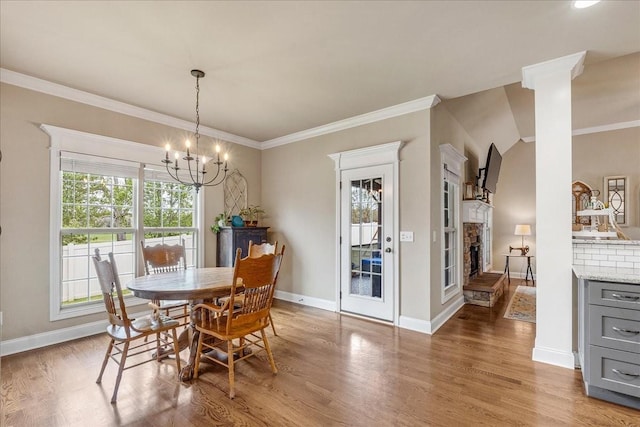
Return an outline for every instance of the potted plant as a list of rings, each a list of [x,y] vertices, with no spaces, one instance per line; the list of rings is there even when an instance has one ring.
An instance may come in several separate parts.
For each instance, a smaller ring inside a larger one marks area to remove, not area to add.
[[[226,213],[225,212],[218,214],[214,219],[214,223],[211,227],[211,231],[215,233],[219,233],[221,228],[227,225],[229,225],[228,224],[230,220],[230,216]]]
[[[240,210],[240,214],[245,221],[246,226],[253,227],[257,226],[258,220],[259,220],[259,216],[265,213],[264,209],[263,209],[258,205],[251,205]]]

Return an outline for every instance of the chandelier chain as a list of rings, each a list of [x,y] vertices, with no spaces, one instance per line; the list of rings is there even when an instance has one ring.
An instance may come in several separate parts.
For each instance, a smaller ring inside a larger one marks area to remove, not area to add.
[[[199,143],[199,136],[200,138],[199,129],[200,124],[199,109],[199,95],[200,91],[199,82],[200,77],[198,75],[196,78],[196,126],[195,130],[196,146],[196,154],[198,157],[199,153],[198,149]]]

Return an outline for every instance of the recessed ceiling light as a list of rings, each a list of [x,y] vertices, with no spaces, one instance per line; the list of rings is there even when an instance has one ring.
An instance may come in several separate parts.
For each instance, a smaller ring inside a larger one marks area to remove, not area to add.
[[[597,3],[601,1],[599,0],[575,0],[574,3],[574,7],[577,8],[581,9],[583,8],[587,8],[596,4]]]

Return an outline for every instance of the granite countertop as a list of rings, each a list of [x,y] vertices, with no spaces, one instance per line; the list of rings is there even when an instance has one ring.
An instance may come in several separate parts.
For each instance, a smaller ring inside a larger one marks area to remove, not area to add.
[[[571,242],[576,243],[590,245],[602,245],[604,244],[609,245],[613,244],[614,245],[632,245],[636,246],[640,245],[640,242],[637,240],[612,240],[590,239],[580,239],[574,238]]]
[[[626,268],[606,267],[579,265],[573,265],[573,271],[579,279],[609,281],[634,284],[640,285],[640,269],[634,268]]]

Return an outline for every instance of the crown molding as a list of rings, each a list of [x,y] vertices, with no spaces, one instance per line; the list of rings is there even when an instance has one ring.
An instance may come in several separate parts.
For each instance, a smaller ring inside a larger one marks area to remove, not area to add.
[[[612,131],[631,128],[640,127],[640,120],[635,120],[633,121],[621,122],[598,126],[578,129],[572,130],[572,136],[576,136],[596,133]],[[535,142],[535,136],[523,137],[522,141],[526,143]]]
[[[31,90],[85,104],[164,125],[189,131],[193,131],[193,123],[188,121],[121,102],[44,80],[9,70],[0,67],[0,82],[9,84]],[[256,141],[202,125],[199,129],[200,134],[245,146],[257,149],[261,149],[261,144]]]
[[[263,150],[300,141],[319,136],[336,132],[402,115],[432,108],[442,100],[436,95],[429,96],[378,110],[331,123],[280,137],[263,142],[261,147]]]
[[[536,82],[539,77],[550,75],[563,71],[570,71],[572,80],[583,72],[584,66],[584,61],[587,51],[583,51],[577,53],[528,66],[522,68],[522,87],[535,90]]]

